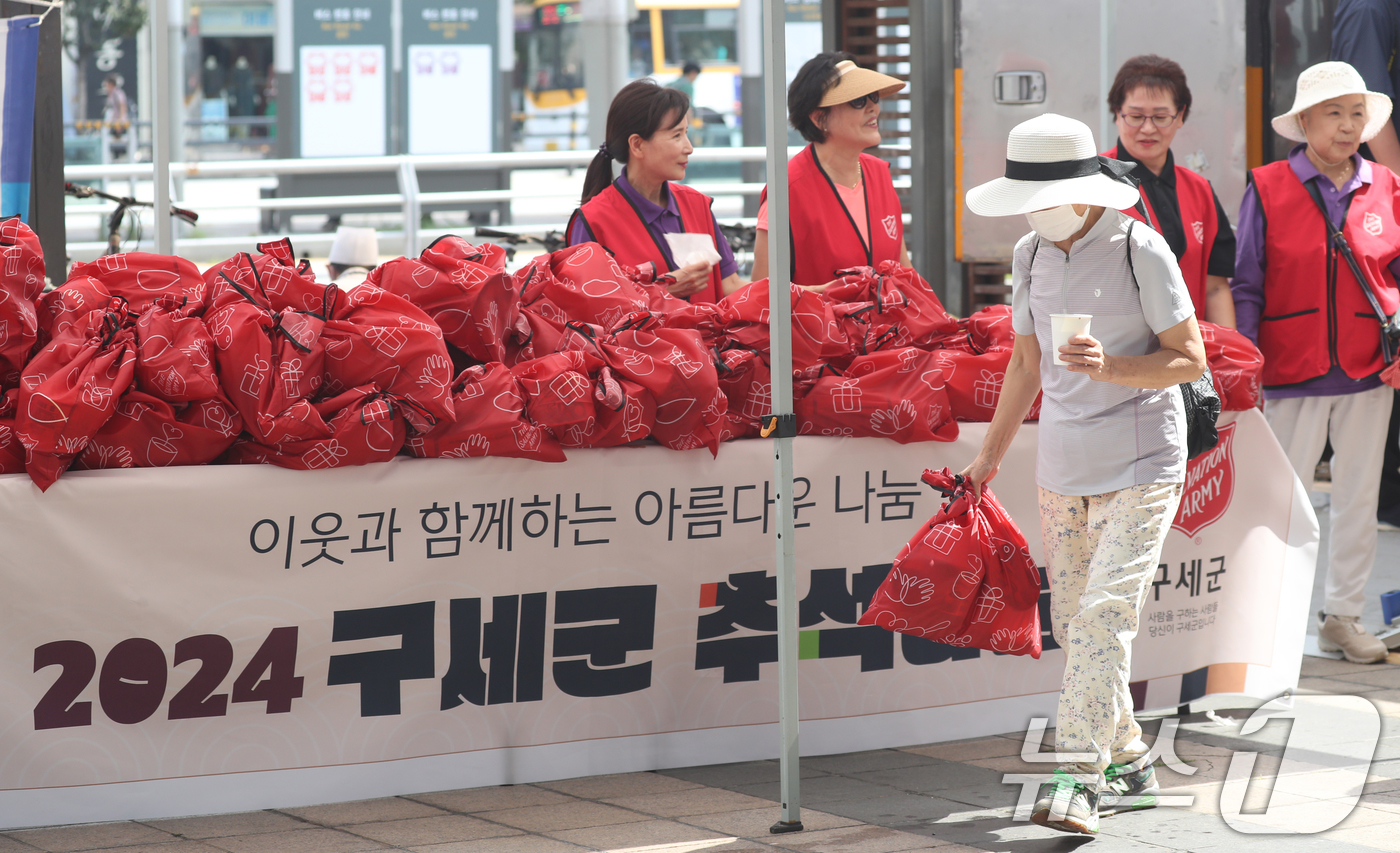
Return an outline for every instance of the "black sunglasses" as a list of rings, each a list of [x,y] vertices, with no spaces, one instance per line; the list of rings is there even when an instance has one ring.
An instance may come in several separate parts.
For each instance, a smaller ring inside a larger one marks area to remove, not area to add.
[[[880,101],[880,93],[876,91],[847,102],[847,105],[854,109],[859,110],[864,109],[868,102],[878,104]]]

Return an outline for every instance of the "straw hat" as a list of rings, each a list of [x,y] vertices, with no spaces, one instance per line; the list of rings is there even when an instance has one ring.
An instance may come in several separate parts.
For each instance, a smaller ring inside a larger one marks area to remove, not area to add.
[[[1384,94],[1368,91],[1364,80],[1354,67],[1347,63],[1338,61],[1327,61],[1309,67],[1299,75],[1294,103],[1288,112],[1272,119],[1272,125],[1276,132],[1292,141],[1305,142],[1306,138],[1298,121],[1298,115],[1310,107],[1341,96],[1359,94],[1364,95],[1367,119],[1359,141],[1365,143],[1374,137],[1389,119],[1392,109],[1391,99]]]
[[[341,225],[337,230],[328,258],[329,263],[347,267],[352,266],[372,267],[378,264],[379,256],[376,231],[371,228],[360,228]]]
[[[968,207],[977,214],[991,216],[1022,214],[1069,204],[1095,205],[1120,210],[1133,207],[1139,200],[1139,189],[1124,176],[1133,168],[1133,164],[1098,156],[1090,128],[1082,122],[1054,114],[1045,114],[1017,125],[1010,133],[1007,144],[1006,175],[968,190],[965,197]]]
[[[844,60],[836,64],[838,75],[837,83],[826,91],[818,107],[828,107],[848,102],[877,91],[883,98],[900,91],[907,85],[904,81],[857,65],[849,60]]]

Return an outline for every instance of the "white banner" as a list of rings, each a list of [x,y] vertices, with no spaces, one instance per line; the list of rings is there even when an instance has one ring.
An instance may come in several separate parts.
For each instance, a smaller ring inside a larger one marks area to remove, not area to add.
[[[310,473],[251,465],[71,473],[42,495],[23,476],[0,477],[0,515],[9,530],[2,566],[11,607],[0,629],[0,827],[267,808],[451,788],[773,757],[778,745],[771,445],[750,440],[682,454],[652,446],[574,452],[558,466],[502,459],[414,460]],[[882,439],[796,439],[803,753],[820,754],[976,736],[1023,728],[1031,715],[1053,715],[1064,659],[1049,636],[1042,660],[957,649],[854,624],[902,543],[937,509],[938,497],[917,481],[923,467],[962,467],[973,457],[986,425],[965,423],[957,443],[901,446]],[[1268,697],[1296,685],[1317,541],[1317,525],[1280,449],[1257,411],[1227,423],[1220,452],[1197,461],[1181,529],[1171,532],[1134,652],[1134,691],[1142,707],[1169,707],[1214,691]],[[1036,427],[1024,427],[993,487],[1040,555],[1033,475]]]

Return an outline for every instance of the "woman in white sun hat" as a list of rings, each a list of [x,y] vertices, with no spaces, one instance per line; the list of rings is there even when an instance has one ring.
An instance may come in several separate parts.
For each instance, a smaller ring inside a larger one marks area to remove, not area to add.
[[[1057,713],[1056,750],[1063,765],[1038,793],[1031,820],[1066,832],[1097,833],[1099,805],[1133,809],[1154,806],[1158,789],[1129,693],[1130,644],[1181,494],[1186,464],[1184,407],[1178,385],[1201,377],[1207,363],[1190,296],[1170,247],[1156,231],[1119,211],[1138,203],[1138,188],[1123,177],[1134,165],[1099,156],[1086,124],[1048,113],[1014,127],[1007,143],[1006,176],[967,191],[970,210],[986,216],[1025,215],[1034,230],[1019,241],[1012,256],[1014,348],[997,408],[978,457],[962,472],[977,493],[996,476],[1000,462],[1039,391],[1043,392],[1036,470],[1043,542],[1051,593],[1051,630],[1068,658]],[[1055,348],[1052,315],[1091,315],[1091,325]]]
[[[1286,159],[1253,170],[1240,208],[1235,279],[1231,283],[1239,331],[1257,342],[1264,356],[1265,415],[1305,487],[1312,487],[1315,468],[1329,436],[1332,444],[1329,558],[1318,645],[1360,664],[1386,660],[1386,645],[1361,627],[1365,587],[1376,557],[1378,492],[1393,393],[1378,377],[1386,362],[1376,308],[1388,318],[1400,304],[1395,277],[1400,274],[1400,210],[1395,173],[1358,155],[1358,146],[1375,136],[1390,118],[1390,98],[1367,90],[1359,73],[1347,63],[1332,61],[1315,65],[1300,74],[1293,108],[1272,121],[1276,133],[1299,143]],[[1339,228],[1368,284],[1365,288],[1328,234]]]

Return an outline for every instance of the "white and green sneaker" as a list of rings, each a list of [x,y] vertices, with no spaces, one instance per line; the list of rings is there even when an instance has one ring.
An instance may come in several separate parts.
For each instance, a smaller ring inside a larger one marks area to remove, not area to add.
[[[1157,807],[1160,790],[1151,761],[1150,754],[1145,754],[1130,764],[1110,764],[1105,771],[1105,788],[1100,797],[1100,807],[1109,813]]]
[[[1031,819],[1034,823],[1065,832],[1093,835],[1098,833],[1099,825],[1098,806],[1099,792],[1080,782],[1069,772],[1061,769],[1055,771],[1050,780],[1040,786]]]

